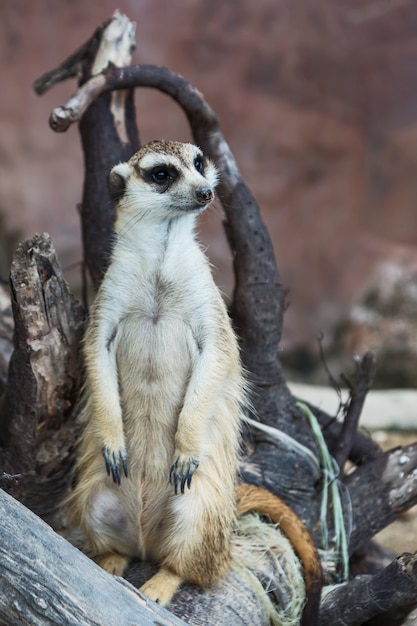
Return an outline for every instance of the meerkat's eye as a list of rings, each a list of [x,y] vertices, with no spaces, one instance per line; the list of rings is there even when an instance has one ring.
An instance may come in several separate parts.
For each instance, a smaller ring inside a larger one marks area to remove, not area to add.
[[[163,166],[158,166],[153,169],[151,173],[152,180],[157,183],[164,183],[170,179],[170,174],[167,167]]]
[[[173,182],[178,178],[179,174],[175,167],[165,164],[160,164],[148,170],[143,170],[143,176],[145,180],[155,183],[161,186],[161,188],[167,188]]]
[[[194,166],[197,171],[202,174],[204,171],[204,158],[201,156],[197,156],[194,161]]]

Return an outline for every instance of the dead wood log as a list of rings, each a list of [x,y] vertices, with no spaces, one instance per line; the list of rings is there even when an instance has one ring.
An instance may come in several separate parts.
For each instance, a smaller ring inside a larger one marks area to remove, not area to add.
[[[201,626],[243,626],[250,624],[270,626],[268,603],[260,601],[258,588],[238,569],[233,569],[223,581],[211,589],[198,589],[190,584],[184,585],[176,596],[168,612],[135,590],[155,571],[155,565],[144,563],[132,564],[125,577],[134,587],[119,578],[112,577],[77,550],[19,502],[0,489],[0,512],[3,521],[0,528],[0,623],[9,626],[56,624],[115,626],[131,623],[169,625],[176,626],[184,623],[180,618]],[[283,587],[271,587],[271,591],[281,603],[285,598],[285,575],[275,570],[272,561],[261,556],[255,559],[254,570],[271,586],[272,576],[283,579]]]
[[[10,280],[14,321],[14,350],[10,360],[7,387],[1,403],[1,438],[6,444],[2,449],[0,469],[0,485],[38,514],[45,518],[53,514],[70,477],[70,453],[76,434],[70,415],[78,385],[80,370],[78,347],[84,324],[84,311],[73,297],[65,280],[50,238],[44,233],[22,243],[18,247],[12,261]]]
[[[123,624],[140,624],[144,626],[180,626],[185,623],[146,598],[124,580],[108,574],[52,530],[49,526],[10,496],[0,489],[0,509],[2,522],[0,526],[0,624],[4,626],[39,626],[63,624],[74,626],[119,626]]]
[[[359,626],[374,616],[382,614],[397,607],[407,606],[415,602],[417,595],[417,553],[412,554],[404,554],[396,559],[386,568],[374,576],[364,575],[356,577],[346,585],[337,587],[326,595],[321,604],[320,615],[320,626]]]
[[[351,516],[350,523],[351,531],[350,535],[349,548],[351,554],[363,546],[377,533],[392,522],[402,513],[417,503],[417,442],[404,447],[398,447],[385,453],[371,462],[359,467],[344,478],[343,483],[349,494]]]

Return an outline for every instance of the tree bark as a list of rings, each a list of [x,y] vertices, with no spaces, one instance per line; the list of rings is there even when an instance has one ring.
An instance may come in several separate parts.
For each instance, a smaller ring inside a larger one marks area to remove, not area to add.
[[[52,530],[49,526],[14,499],[0,490],[0,508],[2,522],[0,526],[0,624],[7,626],[41,626],[63,624],[70,626],[119,626],[123,624],[140,624],[144,626],[180,626],[185,623],[149,600],[128,583],[107,573]]]
[[[109,195],[107,185],[107,175],[111,168],[118,162],[126,161],[139,147],[139,137],[136,122],[133,92],[132,88],[104,94],[91,100],[80,120],[79,126],[84,158],[84,181],[82,202],[80,208],[84,254],[85,260],[94,288],[98,288],[107,266],[111,249],[113,226],[115,216],[114,207]],[[135,25],[124,15],[116,11],[112,18],[103,23],[80,49],[54,70],[48,72],[35,81],[34,87],[38,94],[41,94],[58,82],[72,76],[80,75],[80,85],[85,85],[91,78],[96,76],[111,62],[116,68],[130,64],[135,43]]]
[[[384,613],[395,608],[414,603],[417,596],[417,553],[412,554],[405,554],[396,559],[386,568],[374,576],[363,575],[357,577],[344,586],[338,587],[327,594],[322,602],[320,612],[320,626],[359,626],[371,618]]]
[[[75,440],[76,433],[71,414],[79,384],[80,366],[78,348],[84,325],[84,311],[73,297],[65,280],[50,238],[44,233],[22,243],[18,247],[12,261],[10,280],[14,323],[14,350],[10,361],[6,391],[2,399],[2,440],[6,442],[2,449],[0,470],[6,473],[0,486],[7,487],[9,492],[42,517],[47,518],[55,513],[60,498],[69,483],[71,466],[71,448]]]
[[[351,554],[364,545],[377,533],[396,519],[402,513],[417,503],[417,442],[408,446],[395,448],[387,452],[373,461],[358,468],[344,478],[343,484],[348,489],[350,504],[349,508],[352,512],[349,548]]]

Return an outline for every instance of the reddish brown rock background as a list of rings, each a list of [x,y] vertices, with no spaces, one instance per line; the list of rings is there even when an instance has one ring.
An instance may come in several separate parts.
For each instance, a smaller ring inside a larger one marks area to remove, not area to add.
[[[352,305],[382,260],[415,261],[417,236],[417,7],[415,0],[256,0],[122,0],[116,4],[107,0],[1,0],[0,5],[0,197],[2,274],[7,273],[7,251],[11,239],[46,230],[52,235],[71,284],[79,283],[80,242],[76,205],[80,201],[83,164],[77,128],[58,136],[47,127],[50,110],[67,99],[76,87],[75,81],[58,86],[41,99],[34,94],[30,83],[42,73],[55,66],[91,35],[96,26],[119,8],[138,24],[136,62],[166,65],[196,84],[218,113],[222,126],[245,176],[259,202],[273,238],[283,281],[290,291],[283,348],[305,341],[314,348],[314,335],[319,329],[327,333]],[[190,138],[182,114],[165,96],[142,90],[137,97],[139,122],[143,141],[158,137],[184,139]],[[218,282],[226,291],[232,288],[229,257],[221,226],[221,211],[212,210],[203,220],[203,238],[215,266]]]

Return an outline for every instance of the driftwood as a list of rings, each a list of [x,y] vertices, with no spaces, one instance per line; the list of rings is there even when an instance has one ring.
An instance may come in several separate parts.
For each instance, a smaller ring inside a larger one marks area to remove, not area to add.
[[[307,419],[286,385],[278,355],[284,308],[284,295],[270,239],[255,200],[243,181],[215,114],[195,87],[168,69],[151,66],[128,66],[133,42],[133,26],[126,17],[118,14],[98,28],[91,39],[59,67],[35,82],[38,93],[67,77],[80,76],[80,87],[66,105],[53,111],[50,124],[58,131],[79,120],[85,163],[85,181],[81,208],[85,262],[94,287],[98,286],[105,270],[110,248],[114,210],[107,193],[106,178],[111,165],[128,157],[139,145],[132,94],[135,87],[154,87],[170,95],[185,111],[196,143],[216,162],[222,180],[217,193],[225,211],[225,227],[234,258],[235,286],[231,314],[241,341],[243,362],[253,385],[254,420],[245,437],[246,451],[241,470],[244,480],[266,486],[290,504],[310,528],[320,548],[323,529],[319,523],[322,476],[318,445]],[[77,354],[85,318],[82,307],[71,297],[49,238],[43,234],[21,244],[14,257],[11,274],[11,292],[15,324],[14,345],[6,389],[1,398],[0,438],[2,442],[0,486],[58,529],[63,522],[58,506],[71,481],[72,451],[76,435],[72,413],[82,367]],[[141,607],[140,596],[99,570],[84,558],[72,570],[73,549],[4,493],[0,497],[1,516],[12,521],[0,530],[2,561],[9,566],[0,568],[0,616],[4,624],[39,623],[52,603],[65,612],[71,604],[74,621],[57,619],[49,623],[76,623],[75,609],[90,603],[100,615],[120,615],[117,622],[98,620],[102,624],[134,622],[118,606],[119,599],[132,598],[126,609]],[[351,393],[351,402],[343,424],[314,408],[328,446],[339,461],[343,511],[350,555],[367,545],[373,535],[417,502],[417,444],[383,454],[371,440],[356,432],[358,418],[371,378],[373,363],[370,355],[361,362]],[[415,557],[403,555],[376,575],[356,578],[328,594],[322,601],[320,624],[361,624],[374,615],[416,602]],[[233,572],[219,588],[203,591],[185,585],[169,609],[187,622],[202,624],[268,624],[268,617],[261,599]],[[149,575],[149,565],[136,563],[126,575],[135,585]],[[162,608],[155,621],[148,610],[150,623],[178,623]],[[65,561],[68,571],[68,589],[63,583],[59,569]],[[346,458],[354,465],[346,476],[342,474]],[[145,614],[139,608],[136,620],[147,624]],[[83,623],[98,623],[96,617],[85,615]],[[332,534],[331,516],[322,522]],[[33,578],[41,577],[45,595]],[[340,580],[340,568],[336,562],[336,580]],[[52,563],[47,572],[40,563]],[[30,554],[30,572],[25,554]],[[74,594],[77,585],[83,597]]]
[[[1,582],[0,607],[0,625],[39,626],[63,624],[79,625],[116,626],[129,623],[134,624],[170,626],[180,626],[183,622],[164,611],[156,604],[149,601],[126,582],[108,574],[56,533],[46,524],[18,502],[0,490],[0,505],[2,513],[2,522],[0,530]]]

